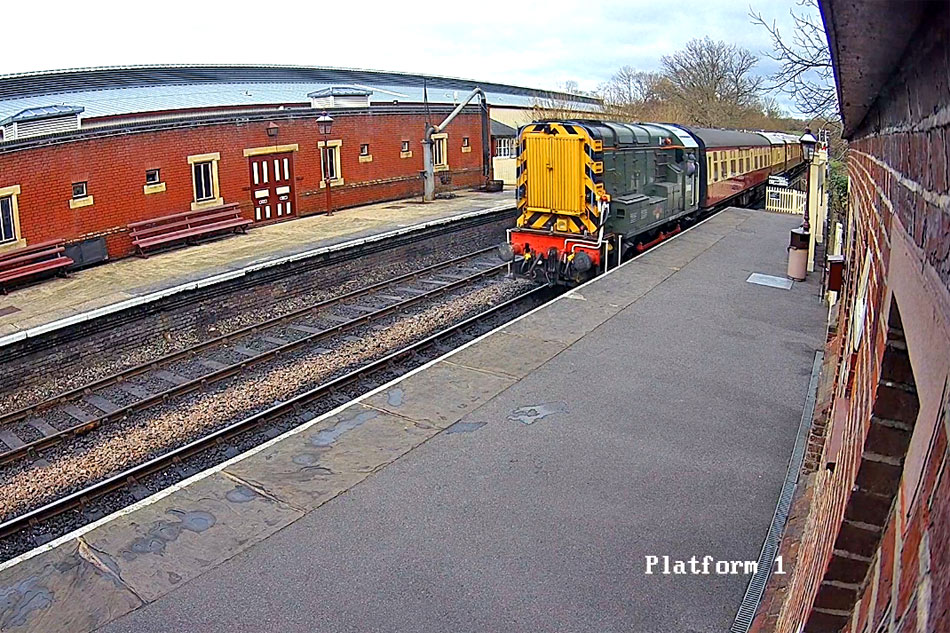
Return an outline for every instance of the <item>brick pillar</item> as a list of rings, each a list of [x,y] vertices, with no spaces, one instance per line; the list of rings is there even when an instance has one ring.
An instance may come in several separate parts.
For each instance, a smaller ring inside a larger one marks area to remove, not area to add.
[[[831,558],[818,588],[804,633],[838,633],[848,622],[879,545],[900,485],[905,457],[919,409],[916,387],[897,306],[892,302],[881,370],[870,420],[854,484],[845,508],[845,513],[834,542]]]

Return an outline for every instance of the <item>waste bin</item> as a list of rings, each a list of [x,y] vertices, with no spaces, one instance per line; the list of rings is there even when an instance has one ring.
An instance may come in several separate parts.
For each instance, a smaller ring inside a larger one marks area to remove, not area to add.
[[[801,228],[791,230],[790,243],[788,247],[788,256],[787,277],[797,281],[803,281],[806,277],[808,253],[810,238],[810,233]]]

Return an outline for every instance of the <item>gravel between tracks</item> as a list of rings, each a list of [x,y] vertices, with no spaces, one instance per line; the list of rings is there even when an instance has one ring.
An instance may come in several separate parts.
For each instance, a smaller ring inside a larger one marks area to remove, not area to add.
[[[325,289],[313,289],[297,294],[283,296],[273,302],[241,312],[225,315],[206,328],[190,328],[168,332],[148,338],[133,351],[110,357],[99,355],[86,355],[78,358],[65,369],[63,374],[50,374],[43,380],[19,386],[7,393],[0,393],[0,414],[14,411],[128,368],[153,360],[167,354],[189,347],[209,338],[229,333],[260,321],[265,314],[267,318],[280,316],[310,305],[435,264],[460,255],[457,249],[436,249],[429,253],[401,261],[369,267],[357,277],[346,280]],[[498,241],[494,236],[475,235],[470,242],[471,252]]]
[[[0,516],[6,519],[44,504],[217,428],[313,387],[369,361],[422,338],[527,290],[532,284],[523,280],[504,279],[481,288],[421,309],[383,329],[370,329],[371,333],[354,341],[341,340],[330,353],[289,358],[248,371],[207,391],[195,394],[183,402],[159,408],[67,441],[46,453],[43,459],[32,464],[9,464],[0,477]]]

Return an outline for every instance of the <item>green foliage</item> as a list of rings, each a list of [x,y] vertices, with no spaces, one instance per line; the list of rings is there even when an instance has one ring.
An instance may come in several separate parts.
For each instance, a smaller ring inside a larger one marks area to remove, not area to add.
[[[846,215],[849,178],[846,165],[843,161],[831,159],[829,163],[829,179],[827,184],[827,188],[830,196],[831,217],[844,218]]]

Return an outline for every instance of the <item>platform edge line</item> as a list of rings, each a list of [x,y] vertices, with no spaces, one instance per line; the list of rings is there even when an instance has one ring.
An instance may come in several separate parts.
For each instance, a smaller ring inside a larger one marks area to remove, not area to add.
[[[414,369],[347,402],[273,438],[262,444],[157,492],[126,507],[6,561],[0,563],[0,573],[30,559],[83,536],[91,531],[138,510],[147,507],[176,492],[215,474],[237,463],[269,448],[278,442],[308,430],[325,419],[337,415],[350,407],[391,388],[406,379],[460,352],[490,336],[530,316],[544,308],[630,264],[651,251],[645,251],[617,267],[574,288],[537,307]],[[716,213],[704,219],[688,229],[664,241],[659,248],[701,226],[720,214]]]

